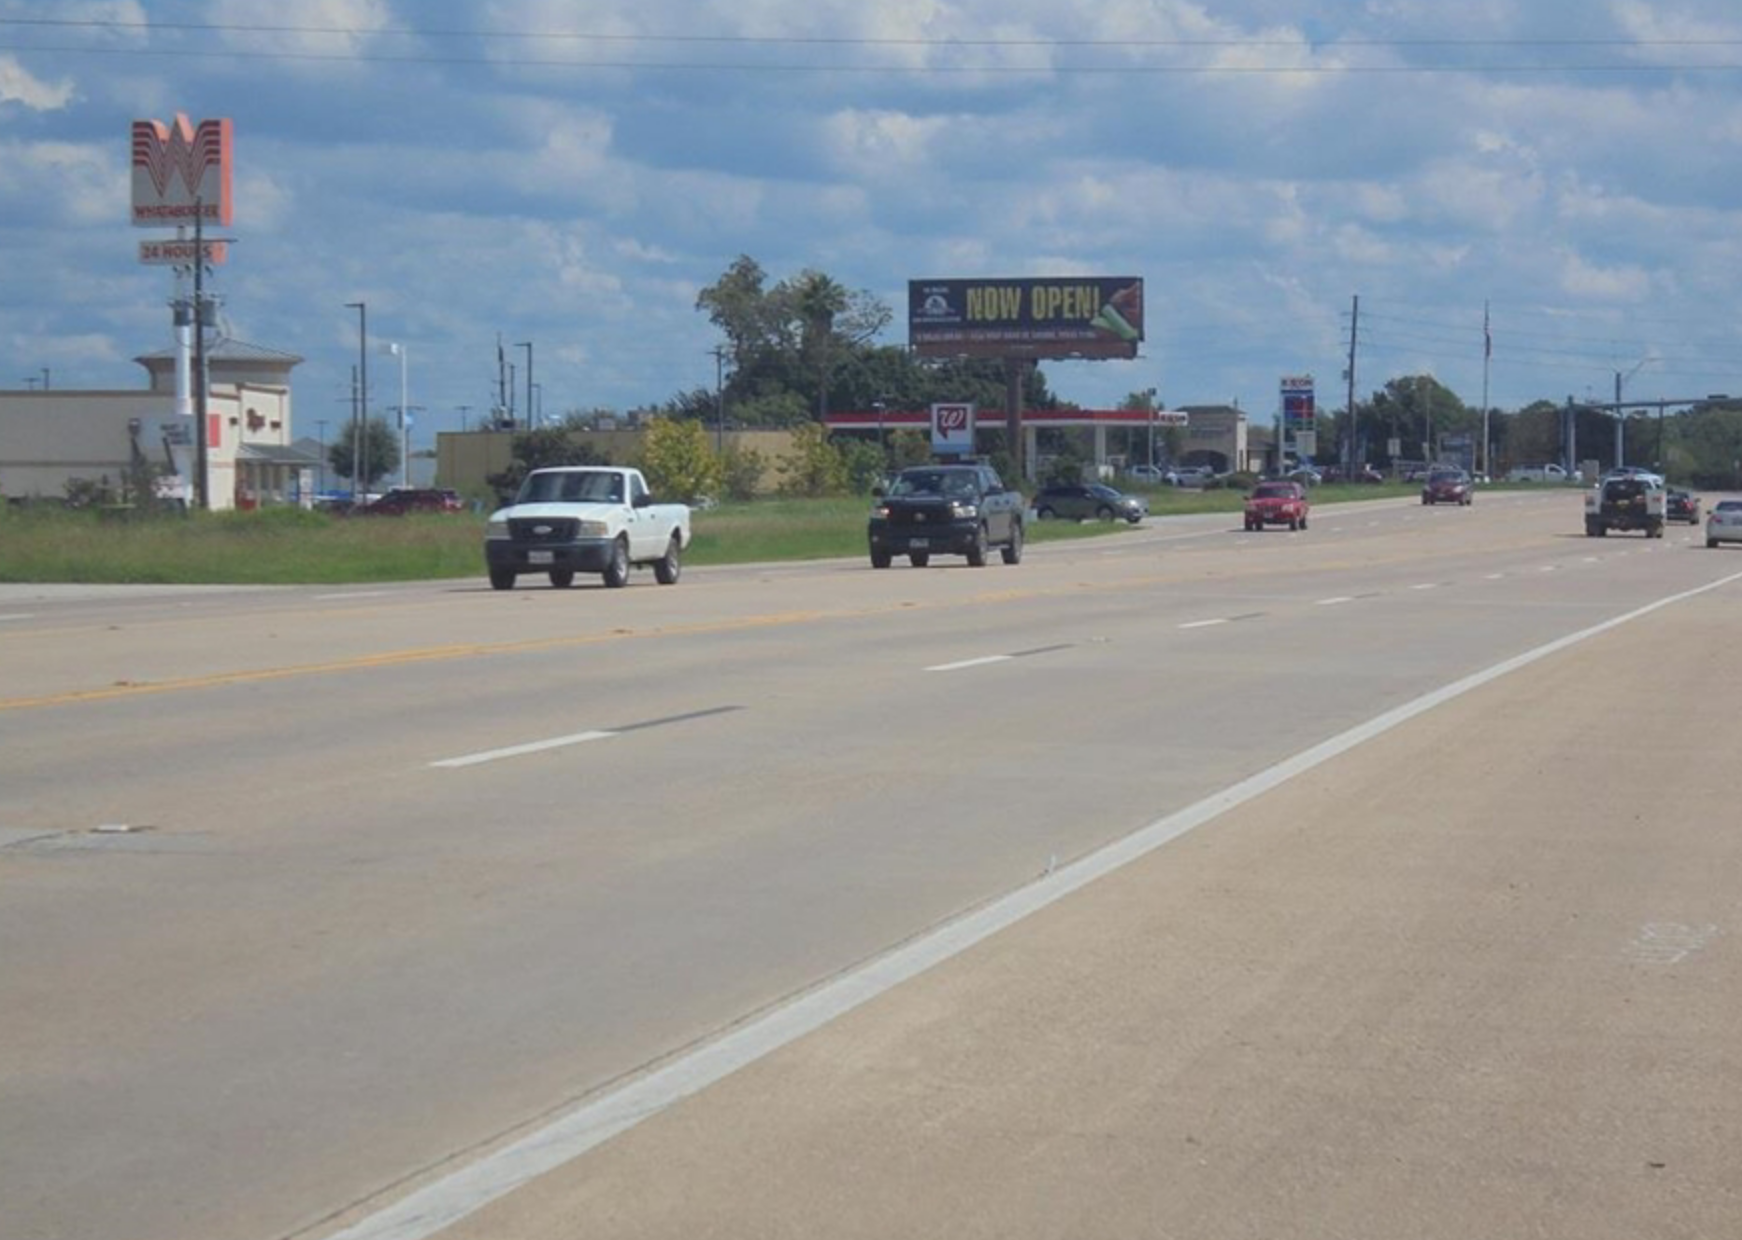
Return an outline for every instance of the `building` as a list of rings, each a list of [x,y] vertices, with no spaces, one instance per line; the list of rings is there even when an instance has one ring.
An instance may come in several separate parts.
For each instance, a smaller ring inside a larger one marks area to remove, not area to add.
[[[10,499],[65,499],[70,485],[87,484],[118,500],[132,498],[133,479],[156,474],[158,494],[190,493],[194,450],[192,418],[176,412],[176,352],[170,349],[136,358],[147,371],[147,386],[139,391],[48,389],[0,391],[0,495]],[[312,499],[317,459],[292,446],[290,371],[303,360],[295,355],[222,338],[207,347],[207,473],[210,507],[217,510],[273,504],[307,505]]]

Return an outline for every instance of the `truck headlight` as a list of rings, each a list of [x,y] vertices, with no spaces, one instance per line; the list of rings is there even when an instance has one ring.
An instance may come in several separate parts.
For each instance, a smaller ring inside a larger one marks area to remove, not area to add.
[[[974,503],[953,502],[951,506],[951,513],[954,518],[975,518],[979,515],[977,507]]]
[[[877,505],[871,511],[871,515],[873,519],[887,519],[890,514],[890,509],[888,505]]]
[[[510,535],[508,522],[506,518],[493,518],[487,521],[485,539],[508,539]]]
[[[578,536],[596,538],[605,537],[609,531],[608,523],[600,520],[581,520],[576,523]]]

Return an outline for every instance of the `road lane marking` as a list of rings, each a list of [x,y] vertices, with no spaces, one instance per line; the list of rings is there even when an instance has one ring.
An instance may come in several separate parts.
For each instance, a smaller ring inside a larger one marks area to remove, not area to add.
[[[1223,625],[1229,622],[1225,617],[1178,624],[1178,629],[1185,630],[1204,628]]]
[[[315,601],[324,601],[364,599],[390,596],[394,592],[382,590],[374,590],[370,591],[356,591],[322,594],[314,596]]]
[[[1317,600],[1315,606],[1331,606],[1345,604],[1355,601],[1353,596],[1336,596]]]
[[[612,738],[619,734],[612,731],[590,731],[435,761],[428,764],[433,768],[460,768]]]
[[[1051,645],[1012,652],[1010,657],[1014,659],[1027,658],[1064,651],[1072,648],[1072,644],[1065,643]]]
[[[1716,925],[1694,926],[1677,923],[1656,923],[1645,924],[1637,936],[1626,948],[1625,956],[1640,964],[1677,965],[1705,947],[1719,933]]]
[[[1368,720],[1061,867],[1050,866],[1038,879],[923,933],[873,959],[795,996],[629,1083],[595,1095],[501,1149],[416,1190],[333,1235],[327,1240],[426,1240],[456,1222],[643,1122],[1085,887],[1235,809],[1447,703],[1546,658],[1660,610],[1742,580],[1738,573],[1654,602],[1554,640],[1434,690]]]
[[[1410,587],[1412,590],[1419,591],[1431,590],[1437,588],[1437,583],[1422,583],[1413,585]]]
[[[1007,654],[1002,654],[965,660],[925,668],[927,672],[948,672],[1009,661],[1014,657]]]
[[[33,619],[35,615],[24,613],[16,613],[10,614],[0,615],[0,622],[11,621],[20,621]]]

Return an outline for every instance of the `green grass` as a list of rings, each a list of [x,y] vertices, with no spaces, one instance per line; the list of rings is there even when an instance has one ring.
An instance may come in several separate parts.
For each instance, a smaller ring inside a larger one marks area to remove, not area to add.
[[[0,507],[0,583],[329,584],[483,576],[483,518],[472,514],[348,518],[288,508],[243,512],[124,519],[92,510]],[[694,541],[685,561],[693,566],[863,556],[868,499],[841,498],[816,500],[774,500],[729,504],[693,516]],[[1243,500],[1240,492],[1163,489],[1143,490],[1155,515],[1239,511]],[[1132,528],[1124,523],[1047,521],[1028,525],[1031,543],[1115,535]],[[1415,487],[1349,485],[1316,488],[1314,504],[1415,494]]]

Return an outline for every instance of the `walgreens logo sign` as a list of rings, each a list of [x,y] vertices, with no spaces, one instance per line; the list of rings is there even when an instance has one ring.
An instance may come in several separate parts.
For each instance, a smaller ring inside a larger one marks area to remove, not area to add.
[[[931,406],[932,442],[934,454],[965,455],[972,453],[974,444],[975,406],[971,403],[936,403]]]

